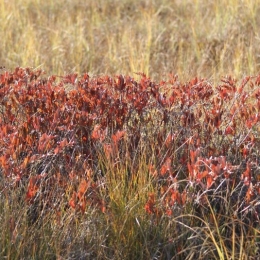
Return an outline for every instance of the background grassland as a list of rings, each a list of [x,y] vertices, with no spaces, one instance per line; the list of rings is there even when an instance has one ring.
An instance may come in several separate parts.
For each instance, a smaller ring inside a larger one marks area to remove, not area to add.
[[[159,1],[151,0],[134,1],[130,0],[98,0],[94,1],[70,0],[57,1],[51,0],[0,0],[0,22],[1,26],[0,35],[0,65],[10,69],[18,66],[25,67],[40,67],[50,74],[62,74],[70,72],[97,74],[126,74],[131,75],[135,72],[144,72],[153,79],[160,80],[167,74],[172,72],[178,74],[183,80],[187,80],[196,75],[203,77],[215,79],[230,74],[235,77],[259,73],[260,59],[260,0],[251,1],[247,0],[211,0],[207,1],[199,0],[163,0]]]

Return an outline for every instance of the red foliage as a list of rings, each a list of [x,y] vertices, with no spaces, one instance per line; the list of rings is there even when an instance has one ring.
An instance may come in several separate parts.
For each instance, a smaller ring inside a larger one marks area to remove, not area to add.
[[[219,86],[214,86],[204,79],[195,78],[184,84],[180,83],[176,75],[172,75],[169,80],[156,83],[143,74],[137,74],[141,77],[139,82],[128,76],[90,78],[88,74],[81,75],[72,74],[62,77],[52,76],[45,78],[40,70],[17,68],[13,72],[3,71],[0,77],[0,173],[10,185],[15,186],[23,180],[28,187],[25,199],[31,203],[43,185],[49,190],[48,198],[57,196],[54,185],[61,185],[60,195],[69,190],[71,195],[68,203],[71,208],[84,212],[88,206],[96,206],[104,213],[107,209],[106,202],[101,195],[100,176],[96,173],[100,171],[99,155],[104,153],[106,158],[116,166],[117,162],[123,163],[127,160],[133,163],[131,170],[135,175],[136,163],[143,158],[150,163],[149,172],[153,178],[154,189],[157,189],[162,208],[168,215],[176,205],[182,206],[193,201],[197,194],[189,194],[189,189],[206,194],[210,190],[221,186],[223,182],[230,182],[233,186],[241,182],[249,188],[244,198],[247,203],[254,198],[253,194],[255,190],[259,192],[258,176],[252,168],[255,155],[259,154],[260,93],[259,88],[260,77],[247,77],[239,84],[230,77],[224,78]],[[155,194],[150,194],[144,209],[151,214],[158,214]],[[242,164],[243,160],[247,161],[246,170]],[[140,155],[142,150],[149,151],[144,155]],[[67,84],[74,89],[66,90]],[[47,174],[48,178],[38,177]]]
[[[155,205],[155,196],[152,192],[150,195],[149,193],[149,198],[146,204],[145,205],[145,211],[150,214],[155,214],[156,210]]]

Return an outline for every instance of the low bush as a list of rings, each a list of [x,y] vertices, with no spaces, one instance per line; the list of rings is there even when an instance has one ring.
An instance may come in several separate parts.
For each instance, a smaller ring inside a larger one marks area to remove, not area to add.
[[[125,76],[91,78],[86,74],[80,76],[72,74],[61,77],[54,76],[46,77],[41,70],[17,68],[13,72],[5,71],[0,75],[0,195],[1,218],[0,257],[10,259],[43,259],[169,259],[249,259],[259,254],[260,174],[259,168],[260,76],[246,77],[239,82],[229,77],[223,78],[218,86],[214,86],[207,80],[195,78],[185,83],[179,83],[177,75],[170,75],[168,80],[155,83],[143,74],[137,74],[138,80]]]

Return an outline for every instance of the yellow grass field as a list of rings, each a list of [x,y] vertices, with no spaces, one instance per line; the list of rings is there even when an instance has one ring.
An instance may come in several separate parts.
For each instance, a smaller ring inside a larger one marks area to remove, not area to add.
[[[131,75],[135,72],[143,72],[154,80],[160,80],[169,73],[178,74],[181,79],[187,80],[194,76],[212,79],[219,78],[228,74],[237,77],[248,75],[253,75],[259,72],[260,60],[260,37],[259,33],[260,19],[260,1],[240,0],[211,0],[207,1],[197,0],[164,0],[160,1],[150,0],[133,1],[129,0],[99,0],[95,1],[69,0],[58,1],[50,0],[0,0],[0,7],[0,66],[4,66],[8,69],[12,69],[18,66],[25,67],[41,68],[49,74],[80,73],[87,72],[91,75],[101,75],[105,74],[114,75],[120,74]]]

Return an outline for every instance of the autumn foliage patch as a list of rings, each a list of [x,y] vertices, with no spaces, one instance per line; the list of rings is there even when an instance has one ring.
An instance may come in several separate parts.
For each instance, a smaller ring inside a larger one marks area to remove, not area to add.
[[[147,163],[147,178],[151,179],[153,188],[147,195],[147,203],[143,206],[145,214],[174,216],[180,210],[189,205],[199,212],[200,208],[213,207],[217,215],[226,214],[225,200],[229,200],[232,210],[241,219],[249,219],[254,223],[259,222],[260,170],[260,142],[259,138],[260,124],[260,77],[246,77],[240,83],[230,77],[223,78],[218,86],[214,86],[207,80],[195,78],[186,83],[180,83],[177,76],[171,75],[167,80],[157,83],[142,74],[137,75],[139,81],[127,76],[91,78],[86,74],[80,76],[73,74],[62,77],[55,76],[45,77],[42,71],[19,68],[12,72],[4,71],[0,76],[0,162],[1,192],[5,194],[6,189],[14,189],[20,186],[24,187],[24,200],[30,204],[44,202],[46,209],[54,206],[58,212],[63,207],[83,213],[90,207],[95,207],[105,214],[109,211],[110,198],[107,193],[107,163],[116,167],[132,162],[129,172],[129,182],[138,176],[136,157],[142,157]]]

